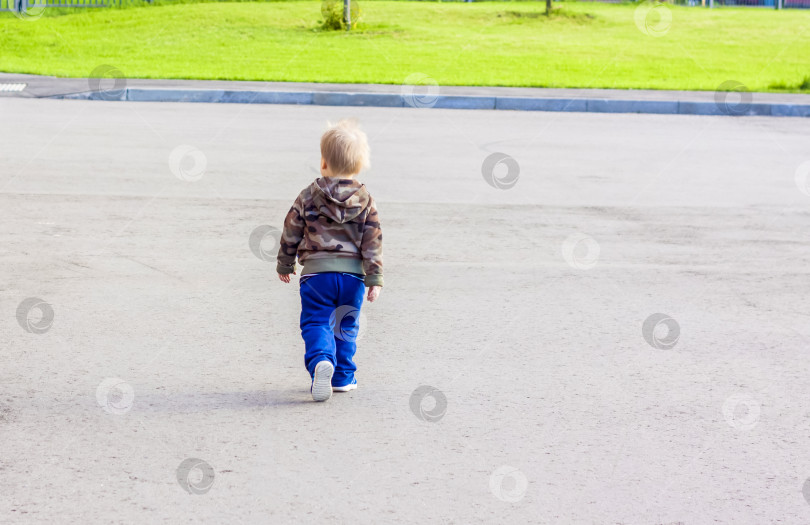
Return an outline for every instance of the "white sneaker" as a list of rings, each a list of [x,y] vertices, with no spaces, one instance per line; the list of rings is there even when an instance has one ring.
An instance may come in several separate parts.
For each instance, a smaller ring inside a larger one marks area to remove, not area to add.
[[[331,398],[332,394],[331,378],[332,378],[334,371],[334,366],[327,360],[322,360],[317,364],[314,372],[314,376],[311,388],[311,393],[314,401],[325,401]]]
[[[333,385],[332,390],[335,392],[346,392],[357,389],[357,384],[355,380],[353,383],[347,385],[335,387]]]

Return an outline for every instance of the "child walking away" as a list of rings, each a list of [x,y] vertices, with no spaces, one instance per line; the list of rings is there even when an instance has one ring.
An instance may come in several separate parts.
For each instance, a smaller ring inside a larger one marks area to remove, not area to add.
[[[321,139],[321,176],[300,193],[285,219],[278,257],[277,271],[282,282],[289,283],[291,274],[295,274],[296,255],[303,268],[299,283],[302,306],[300,326],[306,349],[305,363],[312,379],[311,393],[314,401],[327,401],[334,391],[345,392],[357,388],[353,358],[356,351],[360,312],[366,291],[369,302],[376,301],[383,285],[382,260],[382,236],[378,215],[373,198],[356,178],[361,170],[369,166],[369,148],[366,135],[353,120],[342,120],[325,131]]]

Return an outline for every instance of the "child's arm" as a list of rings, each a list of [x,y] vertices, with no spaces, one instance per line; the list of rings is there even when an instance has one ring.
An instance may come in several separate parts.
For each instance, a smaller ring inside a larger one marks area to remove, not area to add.
[[[363,259],[363,264],[365,275],[365,283],[368,288],[368,299],[371,303],[377,298],[383,285],[382,233],[377,210],[372,198],[369,205],[370,209],[365,222],[361,244],[361,252]]]
[[[295,274],[295,263],[298,245],[303,238],[305,223],[301,215],[303,208],[300,194],[286,216],[280,241],[280,247],[277,258],[277,272],[281,281],[288,283],[290,282],[290,274]]]

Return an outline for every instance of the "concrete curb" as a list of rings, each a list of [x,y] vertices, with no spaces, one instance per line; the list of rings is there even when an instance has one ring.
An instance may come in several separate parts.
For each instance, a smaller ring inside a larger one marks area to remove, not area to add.
[[[553,98],[441,95],[420,98],[405,94],[295,91],[297,92],[201,89],[126,88],[113,91],[88,92],[54,96],[49,98],[117,101],[268,104],[342,106],[398,107],[502,110],[565,112],[624,113],[739,116],[810,117],[810,104],[797,104],[775,103],[725,105],[704,101],[670,101],[579,98]]]

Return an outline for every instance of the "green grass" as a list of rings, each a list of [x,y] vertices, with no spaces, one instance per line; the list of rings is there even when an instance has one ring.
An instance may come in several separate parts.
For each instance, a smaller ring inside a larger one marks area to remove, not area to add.
[[[86,77],[102,63],[117,67],[126,77],[338,82],[402,83],[409,74],[420,72],[433,78],[441,85],[471,85],[714,90],[726,80],[737,80],[753,91],[798,91],[810,89],[810,11],[745,8],[706,9],[669,6],[673,21],[663,37],[646,36],[634,23],[634,4],[558,3],[554,16],[546,17],[543,2],[499,2],[455,3],[369,1],[362,3],[362,27],[351,33],[319,30],[320,1],[185,3],[117,9],[111,8],[52,11],[35,21],[22,21],[9,14],[0,15],[0,71]]]

